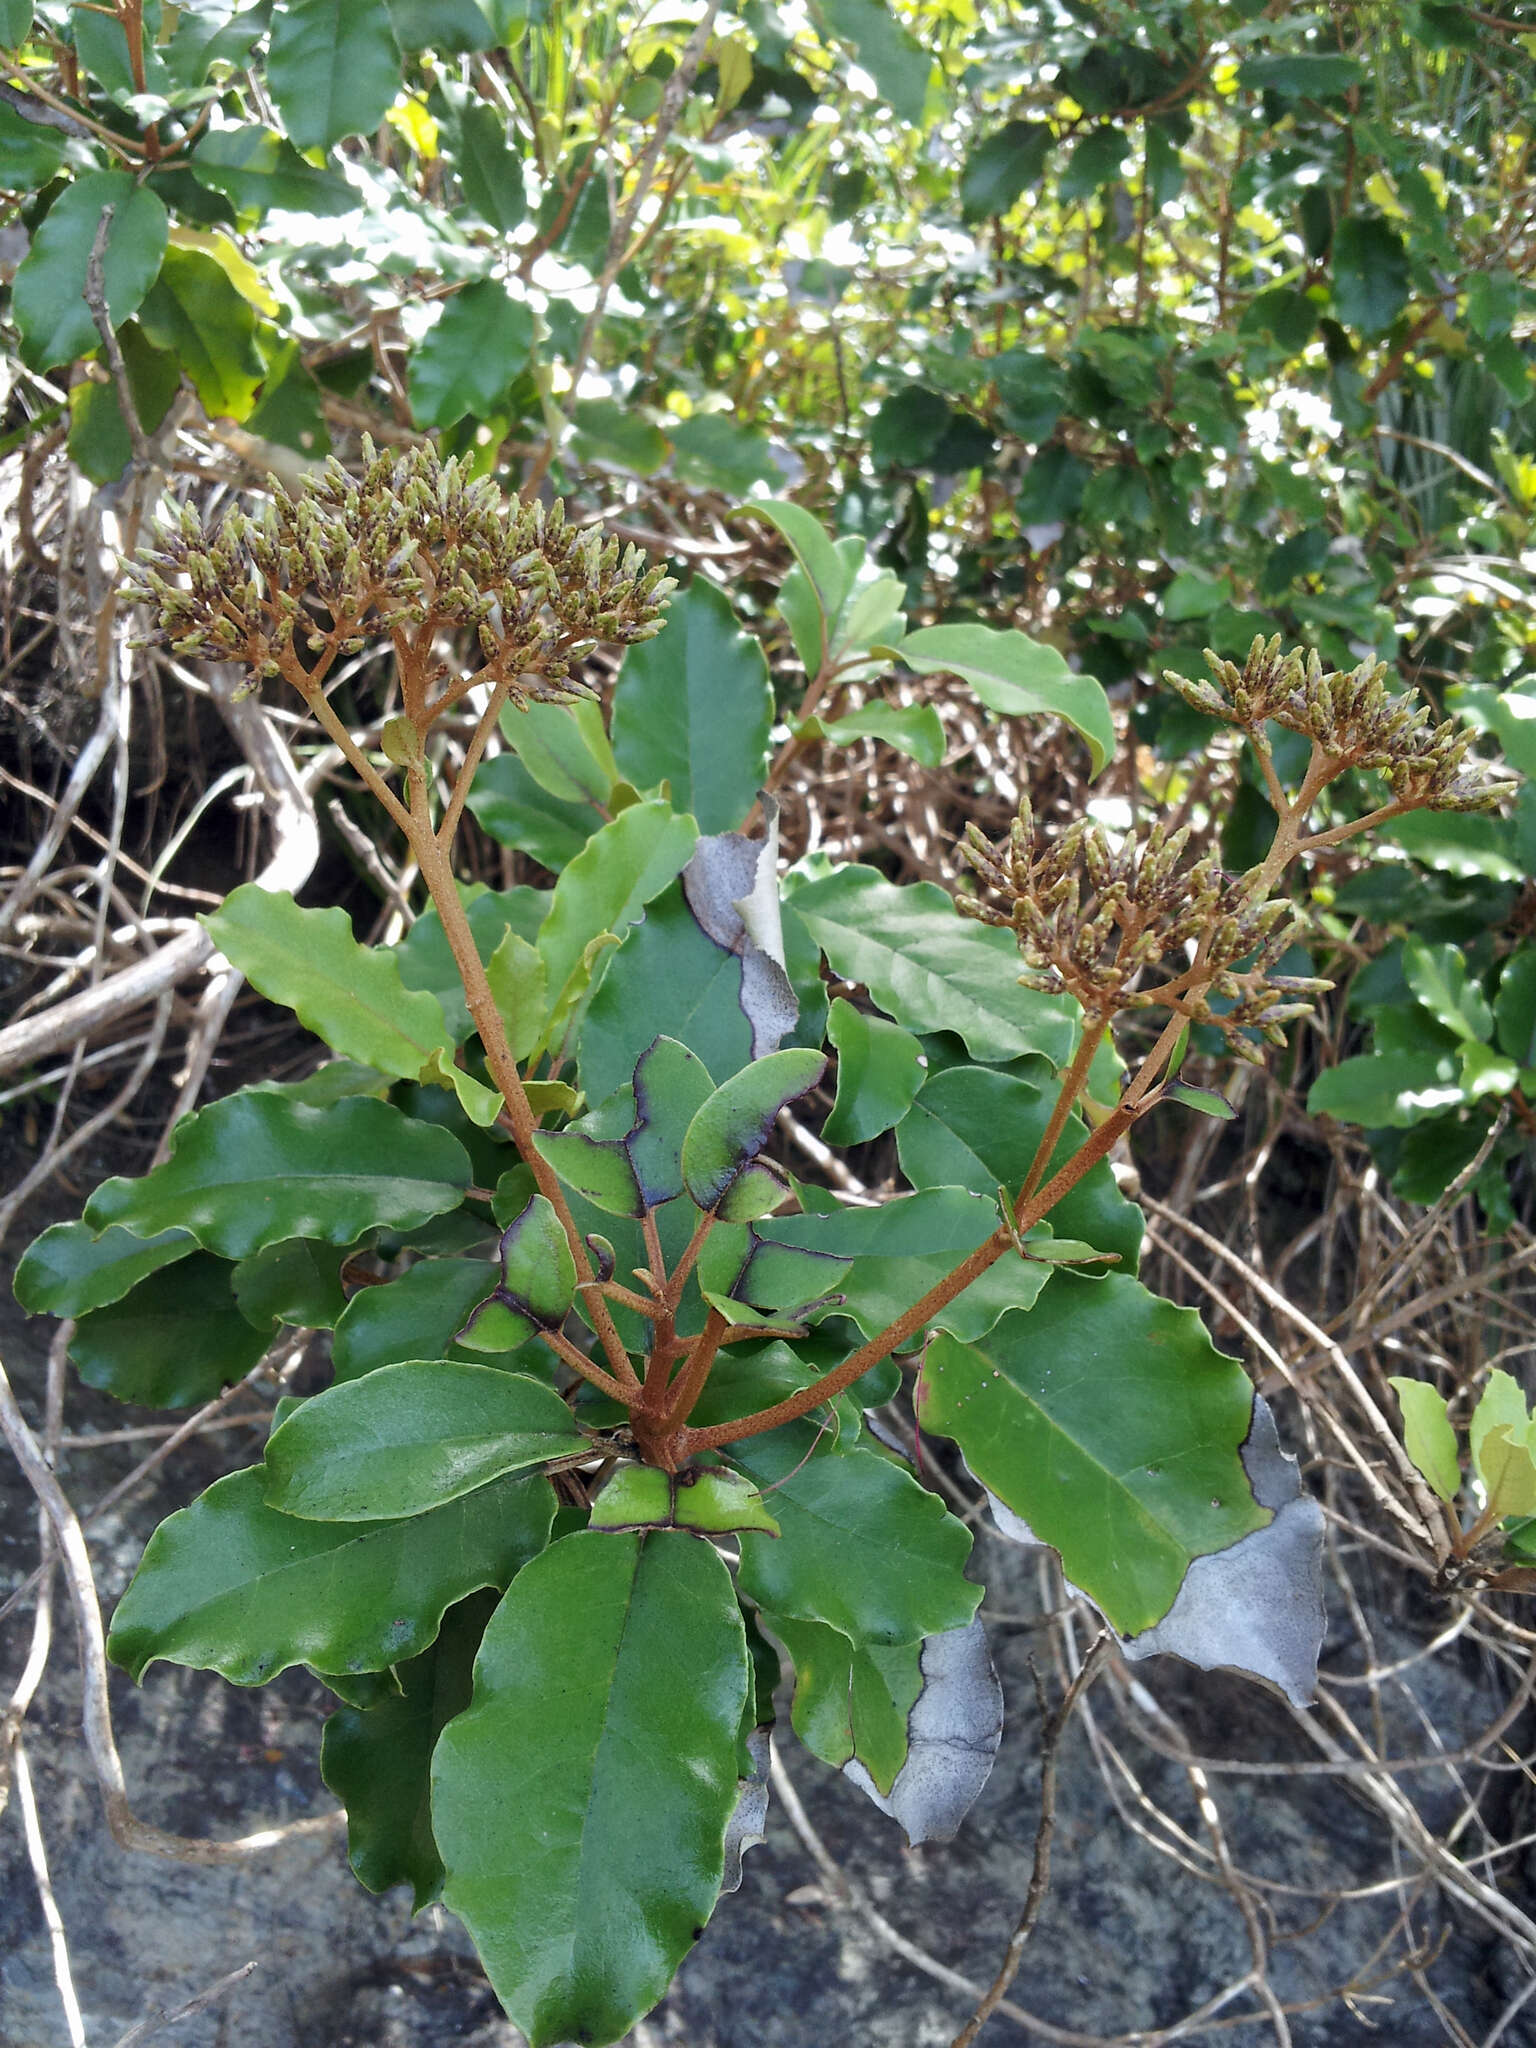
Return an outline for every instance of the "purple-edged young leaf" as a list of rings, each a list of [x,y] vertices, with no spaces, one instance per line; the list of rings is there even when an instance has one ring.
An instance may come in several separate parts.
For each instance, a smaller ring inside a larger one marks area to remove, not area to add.
[[[967,1345],[941,1333],[926,1351],[919,1396],[923,1429],[955,1439],[977,1479],[1060,1553],[1066,1573],[1123,1633],[1139,1634],[1169,1613],[1195,1557],[1225,1549],[1273,1519],[1254,1494],[1240,1455],[1252,1415],[1252,1388],[1239,1363],[1217,1353],[1196,1313],[1164,1303],[1133,1279],[1112,1272],[1092,1280],[1056,1269],[1032,1309],[1009,1311],[982,1340]]]
[[[1220,1120],[1233,1120],[1237,1112],[1229,1100],[1217,1090],[1198,1087],[1182,1080],[1175,1079],[1167,1083],[1162,1091],[1163,1099],[1179,1103]]]
[[[288,1515],[328,1522],[360,1522],[420,1514],[477,1489],[504,1475],[585,1450],[589,1441],[554,1388],[525,1375],[453,1361],[418,1361],[386,1366],[355,1381],[332,1387],[305,1401],[269,1438],[264,1459],[267,1503]]]
[[[711,1545],[683,1533],[624,1534],[587,1531],[564,1537],[518,1574],[486,1632],[475,1668],[473,1704],[445,1728],[432,1761],[432,1825],[446,1869],[443,1900],[467,1925],[496,1993],[533,2048],[574,2041],[613,2043],[659,1998],[713,1910],[724,1873],[726,1833],[739,1798],[738,1737],[751,1678],[742,1626],[729,1571]]]
[[[779,1526],[767,1510],[756,1487],[741,1474],[726,1468],[698,1468],[673,1476],[650,1467],[625,1464],[615,1471],[592,1504],[590,1527],[597,1529],[679,1528],[710,1536],[748,1528],[776,1536]]]
[[[645,1207],[657,1208],[685,1191],[681,1158],[683,1142],[694,1116],[713,1093],[714,1085],[703,1061],[680,1041],[663,1036],[656,1039],[637,1062],[634,1077],[635,1122],[625,1144]]]
[[[500,1243],[501,1282],[492,1294],[474,1310],[455,1338],[463,1346],[474,1351],[506,1351],[541,1329],[557,1329],[573,1303],[577,1275],[573,1255],[553,1204],[536,1194],[503,1233]]]
[[[700,839],[682,875],[687,905],[704,934],[741,961],[739,1002],[751,1029],[751,1058],[756,1061],[775,1051],[797,1021],[800,1006],[787,974],[778,878],[779,813],[777,803],[765,794],[763,804],[767,830],[761,842],[732,831]],[[720,1062],[709,1059],[712,1071],[724,1071]]]
[[[748,1170],[770,1138],[779,1111],[814,1085],[826,1068],[825,1056],[809,1049],[792,1049],[765,1055],[726,1082],[703,1103],[690,1122],[682,1149],[682,1173],[687,1190],[701,1209],[710,1214],[723,1206],[737,1179]],[[725,1220],[750,1221],[748,1214],[734,1213]],[[762,1208],[752,1208],[751,1215],[768,1213]]]
[[[458,1206],[470,1182],[469,1156],[452,1134],[368,1097],[353,1097],[319,1110],[253,1089],[225,1098],[178,1124],[168,1161],[140,1180],[112,1179],[99,1186],[85,1207],[85,1221],[99,1232],[116,1223],[144,1238],[179,1225],[221,1258],[242,1259],[266,1245],[297,1236],[348,1246],[373,1227],[410,1228]]]
[[[354,1524],[300,1520],[269,1507],[263,1498],[265,1472],[257,1465],[222,1479],[157,1529],[112,1620],[107,1653],[137,1681],[155,1660],[217,1671],[234,1684],[257,1685],[300,1662],[336,1675],[383,1670],[416,1656],[434,1640],[444,1609],[484,1586],[503,1587],[547,1541],[556,1498],[547,1480],[537,1475],[508,1477],[427,1513],[405,1519]]]

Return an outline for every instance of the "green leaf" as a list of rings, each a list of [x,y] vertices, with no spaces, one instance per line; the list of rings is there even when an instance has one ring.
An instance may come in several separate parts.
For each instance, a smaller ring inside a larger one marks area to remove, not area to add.
[[[410,54],[430,49],[442,54],[462,54],[488,50],[496,40],[490,24],[473,0],[386,0],[389,21],[400,50]]]
[[[397,954],[357,943],[349,916],[342,908],[300,908],[289,894],[246,884],[233,891],[218,910],[199,919],[218,947],[262,995],[293,1010],[303,1024],[339,1054],[396,1077],[413,1080],[424,1077],[451,1040],[442,1005],[431,992],[405,989]]]
[[[924,1080],[926,1063],[918,1040],[900,1027],[864,1013],[839,996],[832,1002],[827,1029],[829,1041],[837,1049],[836,1098],[822,1133],[825,1143],[841,1147],[862,1143],[895,1126],[906,1114]]]
[[[1060,176],[1057,188],[1062,205],[1089,198],[1121,176],[1126,159],[1131,151],[1131,137],[1119,127],[1103,126],[1090,131],[1077,143]]]
[[[1043,1070],[1037,1078],[1008,1075],[961,1065],[926,1079],[909,1115],[896,1131],[902,1171],[915,1188],[962,1187],[981,1195],[994,1194],[1001,1185],[1015,1195],[1022,1186],[1044,1132],[1058,1090]],[[1055,1206],[1048,1217],[1054,1234],[1088,1242],[1098,1251],[1118,1254],[1123,1270],[1136,1270],[1144,1227],[1141,1210],[1120,1193],[1107,1162],[1100,1162]],[[1046,1170],[1051,1175],[1085,1142],[1089,1132],[1076,1112],[1071,1115]]]
[[[298,1662],[338,1674],[386,1669],[418,1655],[434,1640],[445,1608],[484,1586],[503,1587],[546,1544],[555,1503],[553,1490],[543,1477],[507,1478],[428,1513],[402,1520],[346,1524],[300,1520],[265,1505],[263,1468],[256,1465],[226,1477],[160,1525],[113,1617],[107,1653],[138,1682],[155,1660],[215,1671],[240,1686],[261,1684]]]
[[[877,469],[918,466],[929,460],[954,420],[951,405],[941,394],[914,383],[896,391],[886,398],[869,426],[870,456]]]
[[[26,1249],[13,1275],[14,1298],[27,1313],[75,1318],[119,1300],[144,1277],[171,1263],[185,1258],[196,1249],[196,1240],[185,1230],[172,1228],[146,1238],[115,1227],[97,1235],[84,1221],[51,1225]]]
[[[106,309],[115,329],[137,312],[156,277],[167,249],[168,215],[160,199],[125,172],[95,171],[76,179],[58,196],[37,229],[13,279],[11,313],[20,335],[22,360],[33,370],[45,371],[97,350],[100,339],[83,296],[89,257],[105,206],[115,209],[103,254],[102,273]]]
[[[1451,944],[1432,947],[1417,939],[1407,940],[1402,955],[1404,975],[1411,989],[1436,1022],[1463,1041],[1487,1040],[1493,1033],[1493,1015],[1476,981],[1468,982],[1466,955]]]
[[[401,87],[401,61],[385,9],[372,0],[286,0],[273,21],[266,82],[292,142],[300,150],[315,148],[327,151],[344,137],[376,130]]]
[[[1505,1423],[1486,1432],[1477,1460],[1478,1469],[1486,1490],[1489,1505],[1501,1516],[1524,1516],[1536,1513],[1536,1462],[1529,1439],[1528,1425],[1518,1431]]]
[[[1006,214],[1023,194],[1038,185],[1054,138],[1048,124],[1012,119],[970,148],[960,178],[961,215],[971,221]]]
[[[1333,241],[1333,294],[1339,319],[1370,337],[1388,329],[1407,303],[1410,279],[1407,252],[1397,230],[1377,216],[1352,217],[1340,223]]]
[[[1308,1092],[1307,1108],[1310,1115],[1326,1114],[1369,1128],[1405,1128],[1463,1102],[1454,1059],[1445,1053],[1421,1052],[1371,1054],[1348,1058],[1319,1075]]]
[[[570,1310],[574,1298],[577,1275],[570,1245],[553,1205],[543,1195],[534,1195],[505,1229],[500,1240],[501,1283],[458,1333],[459,1342],[476,1351],[502,1350],[527,1339],[537,1329],[557,1329]]]
[[[467,207],[504,236],[520,226],[526,214],[526,194],[521,156],[509,143],[505,117],[492,106],[470,103],[460,113],[460,146],[455,166]]]
[[[932,770],[943,763],[946,745],[944,727],[937,711],[930,705],[898,705],[876,700],[845,716],[829,722],[813,719],[799,729],[811,735],[818,733],[834,745],[846,745],[867,737],[880,740]]]
[[[352,1381],[381,1367],[421,1358],[471,1358],[471,1353],[454,1345],[453,1339],[475,1307],[486,1299],[498,1272],[484,1259],[448,1258],[421,1260],[396,1279],[362,1289],[348,1304],[337,1324],[331,1350],[336,1381]]]
[[[480,768],[467,800],[467,808],[485,831],[500,843],[528,853],[538,863],[556,874],[575,858],[605,821],[591,804],[560,801],[541,787],[517,755],[503,752]]]
[[[1509,270],[1499,269],[1473,272],[1464,282],[1467,321],[1475,333],[1487,341],[1508,334],[1519,307],[1519,282]]]
[[[603,465],[631,471],[642,477],[654,474],[666,460],[670,444],[659,428],[641,413],[610,398],[593,398],[576,401],[571,414],[576,430],[573,441],[574,452],[585,465]]]
[[[593,1504],[590,1526],[595,1529],[674,1527],[710,1535],[749,1529],[777,1536],[779,1524],[768,1512],[757,1489],[739,1473],[724,1468],[692,1470],[681,1475],[671,1475],[640,1465],[622,1465],[607,1482]]]
[[[149,341],[175,355],[210,418],[224,416],[243,422],[251,413],[256,393],[267,373],[256,343],[256,314],[249,302],[239,293],[220,264],[200,250],[168,247],[158,278],[144,300],[138,318]]]
[[[714,1092],[710,1074],[699,1057],[677,1039],[660,1035],[637,1061],[634,1076],[635,1124],[625,1143],[645,1206],[654,1209],[682,1194],[685,1185],[681,1157],[684,1140],[694,1116]]]
[[[140,1180],[109,1179],[89,1198],[84,1220],[98,1231],[116,1223],[145,1238],[177,1225],[188,1230],[204,1248],[235,1260],[284,1238],[299,1236],[352,1245],[371,1227],[409,1228],[458,1206],[470,1181],[469,1158],[453,1135],[367,1097],[350,1098],[323,1110],[252,1091],[226,1098],[178,1124],[168,1161]]]
[[[586,701],[569,705],[529,704],[525,710],[508,706],[500,718],[503,737],[544,791],[565,803],[608,807],[621,776],[598,703]]]
[[[874,81],[880,98],[901,121],[916,127],[923,121],[934,61],[914,36],[894,18],[884,0],[816,0],[815,12],[828,35],[853,46],[859,63]]]
[[[747,1532],[741,1536],[740,1582],[743,1592],[773,1614],[826,1623],[862,1645],[915,1643],[926,1635],[969,1623],[982,1591],[963,1577],[972,1542],[970,1532],[900,1464],[867,1444],[805,1456],[817,1437],[814,1425],[800,1422],[732,1446],[732,1456],[765,1493],[781,1532],[778,1538]]]
[[[722,491],[734,498],[747,498],[757,483],[778,481],[781,472],[773,458],[768,437],[718,412],[705,412],[680,421],[670,428],[676,475],[700,489]]]
[[[365,1708],[345,1705],[325,1720],[320,1753],[321,1778],[347,1811],[349,1863],[361,1883],[376,1894],[402,1882],[411,1884],[416,1911],[437,1898],[444,1875],[430,1820],[430,1760],[443,1727],[470,1704],[474,1658],[495,1603],[493,1595],[478,1594],[446,1611],[436,1643],[398,1669],[399,1692]]]
[[[658,1999],[713,1908],[722,1878],[724,1835],[738,1795],[737,1735],[750,1680],[743,1632],[729,1572],[710,1546],[689,1535],[661,1532],[645,1536],[583,1532],[564,1538],[518,1575],[487,1631],[476,1665],[473,1704],[444,1730],[433,1761],[433,1825],[447,1873],[444,1901],[466,1923],[498,1996],[533,2048],[566,2041],[613,2042]]]
[[[766,660],[757,640],[740,629],[727,599],[715,586],[698,577],[672,601],[663,631],[626,651],[614,692],[612,715],[613,746],[620,769],[638,789],[669,781],[674,805],[694,814],[703,833],[725,832],[740,825],[766,779],[773,705]]]
[[[266,1501],[287,1515],[328,1522],[358,1522],[421,1514],[515,1472],[586,1448],[588,1441],[557,1392],[538,1380],[480,1365],[425,1360],[392,1365],[314,1396],[274,1432],[265,1451]]]
[[[340,1275],[346,1252],[302,1238],[292,1238],[267,1246],[236,1265],[231,1279],[240,1312],[256,1329],[270,1334],[275,1321],[306,1329],[334,1328],[348,1301]]]
[[[651,900],[667,887],[689,860],[698,834],[692,817],[675,815],[667,802],[656,798],[631,805],[599,830],[561,875],[537,942],[545,961],[554,1010],[553,1037],[569,1026],[607,962],[588,953],[593,940],[611,932],[621,938]]]
[[[513,379],[527,367],[534,344],[534,315],[527,303],[512,298],[501,283],[487,279],[467,285],[449,299],[438,321],[416,345],[411,356],[409,391],[413,419],[419,427],[449,427],[466,416],[483,420],[493,415]]]
[[[1470,1418],[1468,1436],[1474,1467],[1487,1482],[1482,1460],[1485,1443],[1492,1431],[1506,1427],[1516,1440],[1524,1439],[1529,1423],[1529,1413],[1524,1392],[1519,1382],[1509,1373],[1497,1368],[1492,1371]]]
[[[1517,857],[1510,820],[1486,815],[1419,812],[1395,820],[1381,831],[1381,837],[1395,843],[1429,868],[1460,878],[1479,876],[1495,881],[1520,882],[1525,878]]]
[[[1339,54],[1306,52],[1290,54],[1278,53],[1247,58],[1239,67],[1238,83],[1247,90],[1273,93],[1281,97],[1323,99],[1337,96],[1364,81],[1367,72],[1358,58]]]
[[[257,1331],[240,1311],[231,1288],[232,1267],[224,1260],[198,1252],[149,1274],[120,1299],[80,1317],[69,1345],[69,1356],[84,1383],[122,1400],[158,1408],[191,1407],[214,1398],[224,1387],[243,1377],[264,1355],[271,1340],[271,1327]]]
[[[1107,698],[1095,678],[1073,672],[1056,648],[1034,641],[1015,629],[998,630],[975,623],[926,627],[907,635],[894,650],[901,660],[920,674],[954,673],[968,683],[982,703],[1004,717],[1048,715],[1062,719],[1083,738],[1089,749],[1092,774],[1098,775],[1114,751],[1115,735]]]
[[[1506,962],[1500,980],[1494,1008],[1498,1045],[1522,1067],[1536,1066],[1536,948],[1523,947]]]
[[[819,630],[811,636],[791,624],[796,648],[808,675],[817,674],[831,645],[831,629],[841,613],[853,584],[853,566],[842,556],[813,514],[789,500],[766,500],[744,507],[741,515],[766,519],[786,539],[813,597]]]
[[[922,1688],[920,1644],[856,1645],[838,1630],[818,1621],[796,1620],[770,1613],[763,1617],[768,1628],[782,1641],[794,1664],[795,1686],[790,1718],[796,1734],[813,1755],[837,1769],[857,1756],[881,1792],[889,1793],[908,1753],[907,1720]]]
[[[0,160],[5,166],[4,186],[11,192],[42,190],[61,171],[69,147],[66,137],[22,116],[7,105],[0,105]],[[17,35],[0,34],[0,48],[16,48],[24,38],[30,22],[30,0],[6,0],[17,15],[25,8],[29,20]]]
[[[1172,623],[1207,617],[1231,601],[1231,586],[1226,580],[1208,577],[1194,571],[1183,571],[1173,577],[1161,594],[1160,607],[1165,620]]]
[[[1411,1461],[1441,1499],[1452,1502],[1461,1488],[1461,1477],[1456,1434],[1449,1421],[1447,1404],[1443,1396],[1427,1382],[1391,1375],[1388,1381],[1398,1396],[1403,1419],[1405,1446]]]
[[[932,883],[894,885],[872,868],[851,864],[795,890],[791,904],[840,977],[865,986],[881,1010],[911,1030],[957,1032],[975,1059],[1006,1060],[1028,1051],[1041,1052],[1059,1063],[1068,1058],[1074,1033],[1073,1004],[1019,987],[1020,960],[1014,942],[1007,934],[960,920],[949,895]]]
[[[688,1191],[701,1210],[711,1214],[724,1202],[733,1183],[753,1162],[771,1137],[779,1111],[813,1087],[826,1069],[825,1055],[809,1049],[788,1049],[760,1058],[722,1084],[699,1108],[688,1127],[681,1154],[682,1175]]]
[[[263,215],[271,210],[301,211],[331,218],[358,210],[362,198],[340,175],[311,166],[288,141],[264,125],[248,124],[221,129],[205,135],[192,154],[191,169],[201,183],[229,198],[242,212]]]
[[[72,387],[69,396],[71,419],[68,444],[71,459],[93,482],[110,483],[122,475],[132,457],[131,437],[119,403],[115,382],[88,377]],[[160,426],[180,385],[180,367],[174,355],[151,346],[135,321],[125,322],[118,336],[140,425],[151,435]]]
[[[1137,1634],[1169,1612],[1194,1557],[1228,1548],[1270,1520],[1255,1501],[1238,1451],[1250,1429],[1254,1396],[1241,1366],[1216,1351],[1194,1311],[1174,1308],[1131,1279],[1112,1273],[1092,1280],[1057,1271],[1031,1311],[1004,1315],[985,1342],[969,1347],[941,1334],[929,1345],[919,1386],[921,1427],[954,1438],[978,1479],[1061,1556],[1064,1569],[1122,1633]]]
[[[712,1076],[729,1076],[748,1063],[752,1033],[742,1005],[743,969],[741,958],[703,931],[688,906],[681,885],[674,884],[653,901],[612,958],[587,1014],[576,1051],[582,1084],[591,1100],[602,1101],[631,1079],[637,1059],[660,1033],[682,1042],[699,1057]]]

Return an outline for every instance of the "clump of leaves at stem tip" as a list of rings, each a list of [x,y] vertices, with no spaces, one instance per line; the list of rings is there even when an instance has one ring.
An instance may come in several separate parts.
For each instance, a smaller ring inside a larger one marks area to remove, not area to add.
[[[281,675],[310,698],[336,658],[386,638],[394,642],[409,715],[420,731],[477,685],[499,686],[513,702],[569,702],[594,693],[572,667],[600,641],[628,645],[655,635],[674,584],[636,548],[567,524],[562,505],[514,504],[488,479],[473,480],[458,459],[443,460],[429,443],[398,454],[378,452],[365,436],[362,473],[355,478],[333,458],[291,498],[280,486],[257,518],[232,509],[212,533],[190,504],[141,552],[124,595],[153,608],[176,651],[241,660],[257,675]],[[437,651],[438,637],[459,628],[474,633],[483,662],[467,674],[449,667]]]
[[[1511,792],[1515,784],[1490,777],[1477,763],[1465,765],[1473,734],[1452,719],[1432,724],[1430,711],[1409,692],[1393,695],[1387,686],[1388,665],[1370,657],[1349,671],[1325,671],[1316,651],[1282,653],[1279,635],[1267,642],[1256,636],[1243,667],[1204,651],[1215,682],[1192,681],[1167,671],[1163,679],[1196,711],[1242,728],[1267,757],[1264,723],[1271,721],[1312,741],[1322,781],[1349,769],[1380,771],[1401,807],[1474,812],[1492,807]]]

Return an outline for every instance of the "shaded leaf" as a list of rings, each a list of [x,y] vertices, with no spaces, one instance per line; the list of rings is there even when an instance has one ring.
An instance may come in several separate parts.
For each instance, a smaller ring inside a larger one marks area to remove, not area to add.
[[[276,209],[306,212],[329,217],[357,211],[361,197],[338,174],[311,166],[288,141],[267,127],[247,123],[207,133],[196,146],[191,159],[192,171],[201,183],[229,198],[241,211],[261,215]]]
[[[197,1252],[149,1274],[120,1299],[79,1317],[68,1352],[83,1382],[119,1399],[157,1408],[191,1407],[214,1398],[224,1387],[243,1377],[264,1355],[271,1340],[271,1328],[256,1330],[238,1308],[231,1286],[232,1267],[224,1260]]]
[[[1352,217],[1340,223],[1333,242],[1333,299],[1340,319],[1371,337],[1385,331],[1403,310],[1409,294],[1409,269],[1406,249],[1396,229],[1377,216]]]
[[[240,1262],[233,1270],[232,1283],[240,1312],[255,1328],[270,1334],[275,1322],[311,1329],[333,1328],[347,1304],[340,1271],[347,1255],[344,1250],[295,1237],[268,1246]]]
[[[411,355],[409,391],[413,419],[421,427],[448,427],[466,416],[483,420],[492,414],[514,378],[526,368],[534,343],[534,315],[527,303],[511,298],[502,283],[488,279],[467,285],[449,299],[438,321],[416,345]]]
[[[484,1300],[498,1271],[485,1259],[443,1258],[420,1260],[395,1280],[362,1288],[348,1304],[336,1326],[332,1347],[333,1371],[338,1382],[353,1380],[380,1367],[420,1358],[472,1357],[453,1343],[454,1337],[475,1306]]]

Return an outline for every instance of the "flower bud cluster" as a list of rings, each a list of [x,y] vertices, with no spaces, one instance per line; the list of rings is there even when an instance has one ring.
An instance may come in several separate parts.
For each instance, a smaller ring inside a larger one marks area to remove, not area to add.
[[[1211,856],[1185,863],[1189,827],[1170,832],[1156,822],[1143,839],[1114,844],[1099,825],[1078,819],[1051,843],[1040,839],[1026,798],[1007,839],[994,845],[972,824],[958,850],[991,896],[957,898],[960,914],[1013,932],[1027,967],[1020,981],[1048,993],[1071,993],[1088,1013],[1105,1019],[1123,1010],[1165,1008],[1223,1031],[1238,1056],[1257,1064],[1263,1056],[1249,1032],[1276,1044],[1284,1043],[1283,1025],[1309,1008],[1303,997],[1330,985],[1311,978],[1275,976],[1273,968],[1304,927],[1293,905],[1283,898],[1267,901],[1255,875],[1233,878]]]
[[[562,506],[507,505],[498,487],[424,444],[402,454],[380,453],[365,437],[363,473],[354,479],[334,458],[292,498],[279,487],[259,518],[233,509],[212,533],[190,505],[157,532],[130,572],[125,597],[152,607],[178,653],[204,652],[245,661],[257,675],[308,673],[307,655],[356,652],[378,638],[412,646],[455,628],[472,632],[483,660],[472,681],[510,681],[512,700],[568,702],[594,693],[573,667],[599,643],[633,644],[657,633],[673,583],[637,549],[566,523]]]
[[[1510,794],[1515,784],[1466,759],[1473,735],[1451,719],[1437,724],[1411,693],[1391,694],[1386,663],[1368,659],[1349,672],[1325,671],[1316,652],[1282,654],[1280,637],[1255,639],[1242,668],[1205,650],[1214,682],[1192,681],[1165,671],[1165,680],[1194,709],[1259,736],[1267,720],[1311,739],[1333,776],[1351,768],[1382,772],[1397,802],[1404,807],[1473,812],[1494,806]]]

